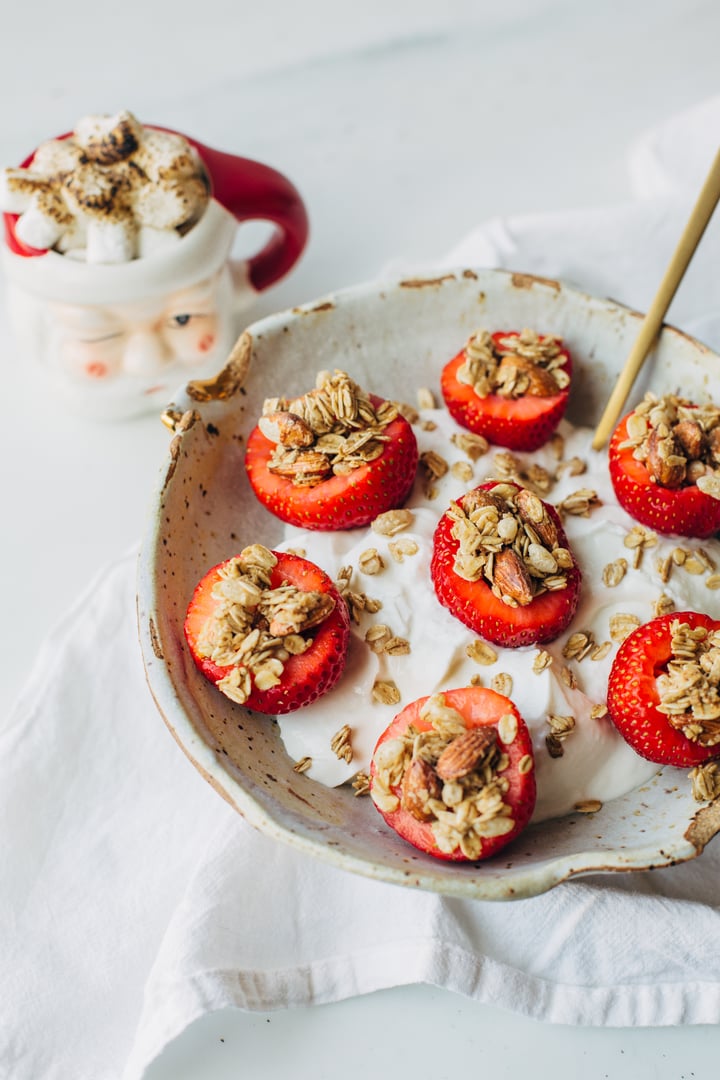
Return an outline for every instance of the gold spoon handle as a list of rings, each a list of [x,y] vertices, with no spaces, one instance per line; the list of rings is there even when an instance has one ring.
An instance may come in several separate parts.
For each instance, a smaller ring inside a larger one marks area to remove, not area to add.
[[[637,338],[619,375],[594,435],[593,447],[598,450],[602,448],[614,429],[638,373],[661,328],[664,317],[716,207],[720,197],[720,151],[718,151],[692,212],[650,307],[641,325]]]

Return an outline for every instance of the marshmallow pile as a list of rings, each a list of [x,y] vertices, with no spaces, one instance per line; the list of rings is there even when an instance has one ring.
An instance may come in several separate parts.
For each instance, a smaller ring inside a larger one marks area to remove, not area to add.
[[[179,240],[200,219],[209,199],[208,181],[198,154],[182,136],[143,127],[130,112],[124,111],[112,116],[89,116],[80,121],[70,137],[41,143],[28,168],[9,168],[0,173],[0,210],[19,215],[15,230],[18,240],[30,247],[43,250],[51,249],[91,263],[118,263],[148,255]]]

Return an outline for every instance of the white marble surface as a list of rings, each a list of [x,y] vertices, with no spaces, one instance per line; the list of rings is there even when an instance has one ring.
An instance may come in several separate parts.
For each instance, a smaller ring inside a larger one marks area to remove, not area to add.
[[[297,272],[260,301],[256,314],[304,301],[332,288],[367,279],[396,256],[427,260],[442,253],[478,222],[498,214],[606,205],[630,198],[626,154],[634,138],[672,113],[716,93],[720,11],[715,0],[520,0],[434,3],[373,0],[353,7],[328,0],[255,4],[207,0],[199,28],[196,7],[185,0],[130,1],[98,30],[97,7],[88,0],[71,0],[63,6],[16,5],[3,19],[4,59],[0,74],[0,163],[15,164],[43,137],[68,128],[85,112],[129,107],[144,119],[187,131],[212,145],[262,159],[292,177],[307,200],[312,222],[311,245]],[[370,1070],[404,1076],[455,1076],[472,1061],[498,1078],[518,1076],[530,1054],[539,1076],[666,1080],[714,1075],[720,1043],[718,1028],[642,1031],[551,1028],[429,988],[409,988],[328,1006],[269,1015],[226,1012],[197,1023],[149,1070],[152,1080],[190,1078],[363,1076]],[[156,418],[105,426],[67,416],[20,367],[3,315],[0,324],[4,422],[0,429],[3,494],[2,575],[6,620],[0,664],[0,706],[5,717],[43,635],[94,572],[140,537],[152,488],[169,437]]]

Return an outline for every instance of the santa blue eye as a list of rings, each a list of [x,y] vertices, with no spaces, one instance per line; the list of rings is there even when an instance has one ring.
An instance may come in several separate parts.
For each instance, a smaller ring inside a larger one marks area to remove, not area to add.
[[[175,325],[181,327],[186,326],[189,322],[192,316],[189,314],[180,314],[172,317],[171,322]]]

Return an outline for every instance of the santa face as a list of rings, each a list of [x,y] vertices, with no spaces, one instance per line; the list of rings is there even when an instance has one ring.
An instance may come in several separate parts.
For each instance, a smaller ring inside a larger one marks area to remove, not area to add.
[[[121,304],[79,305],[25,298],[24,327],[34,326],[33,352],[49,376],[49,380],[70,404],[101,417],[124,416],[162,409],[185,378],[212,375],[223,365],[234,340],[232,281],[227,266],[206,281],[150,299]],[[27,310],[28,302],[35,307],[34,313]]]

